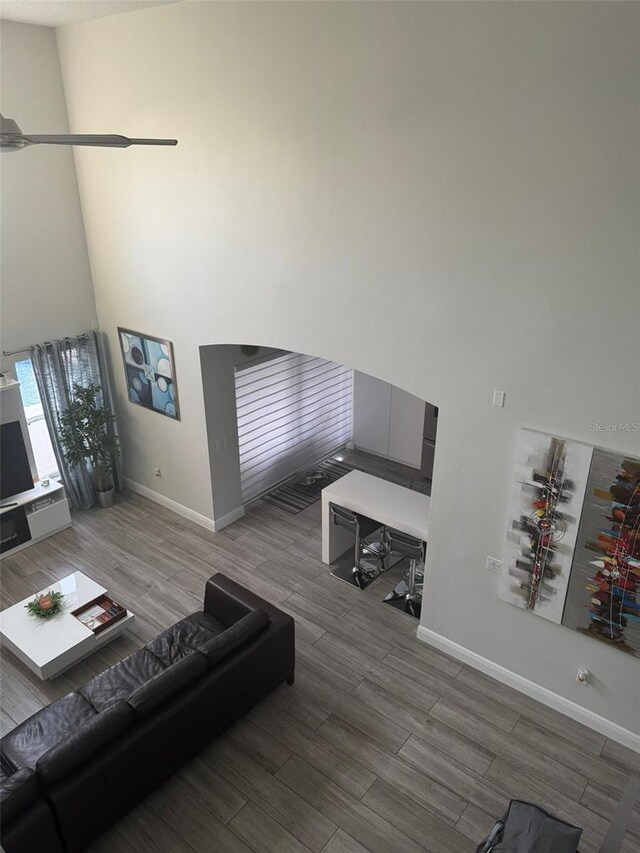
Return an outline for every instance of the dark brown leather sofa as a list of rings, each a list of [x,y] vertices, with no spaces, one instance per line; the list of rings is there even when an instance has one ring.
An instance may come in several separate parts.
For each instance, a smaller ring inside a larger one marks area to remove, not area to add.
[[[38,851],[44,853],[63,853],[63,849],[53,817],[49,807],[40,794],[38,778],[34,772],[27,768],[13,772],[2,764],[0,768],[0,777],[1,803],[0,819],[2,823],[2,839],[3,851]]]
[[[219,573],[206,582],[204,608],[167,629],[142,648],[94,678],[78,690],[55,701],[5,735],[0,742],[0,760],[2,767],[2,843],[6,853],[74,853],[84,848],[283,681],[293,682],[295,661],[294,626],[291,617]]]

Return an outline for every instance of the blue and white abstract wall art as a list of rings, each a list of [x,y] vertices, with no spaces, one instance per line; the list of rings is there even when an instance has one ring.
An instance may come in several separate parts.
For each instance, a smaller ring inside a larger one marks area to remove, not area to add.
[[[172,342],[118,327],[118,333],[123,357],[128,398],[131,402],[178,420],[180,416]]]

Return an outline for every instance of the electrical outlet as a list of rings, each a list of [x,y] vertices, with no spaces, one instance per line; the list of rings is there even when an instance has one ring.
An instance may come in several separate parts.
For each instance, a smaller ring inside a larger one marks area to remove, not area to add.
[[[577,672],[576,679],[577,683],[584,686],[589,684],[591,676],[591,674],[588,669],[584,668],[579,668]]]
[[[154,472],[154,476],[157,478],[161,478],[162,476],[162,472],[160,468],[155,468]]]
[[[487,570],[493,573],[497,574],[501,574],[502,566],[502,561],[488,555],[486,562],[486,566]]]

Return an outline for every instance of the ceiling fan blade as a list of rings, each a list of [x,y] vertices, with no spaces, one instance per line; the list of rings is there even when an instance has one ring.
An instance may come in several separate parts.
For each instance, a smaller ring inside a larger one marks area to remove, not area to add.
[[[133,139],[120,135],[23,135],[23,139],[26,144],[45,144],[91,146],[125,148],[131,145],[177,145],[177,139],[143,139],[137,138]]]
[[[17,123],[12,119],[8,119],[0,114],[0,150],[4,152],[18,150],[34,144],[72,145],[125,148],[134,145],[153,145],[174,146],[178,144],[176,139],[162,139],[130,138],[120,135],[27,135],[22,133]]]

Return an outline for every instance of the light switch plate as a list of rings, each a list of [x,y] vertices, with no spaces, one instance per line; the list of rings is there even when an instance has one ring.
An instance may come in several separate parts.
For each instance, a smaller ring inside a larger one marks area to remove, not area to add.
[[[498,390],[494,390],[493,399],[493,407],[504,407],[505,401],[505,392]]]
[[[497,574],[501,574],[502,566],[502,561],[490,556],[487,557],[486,566],[487,570],[493,573]]]

